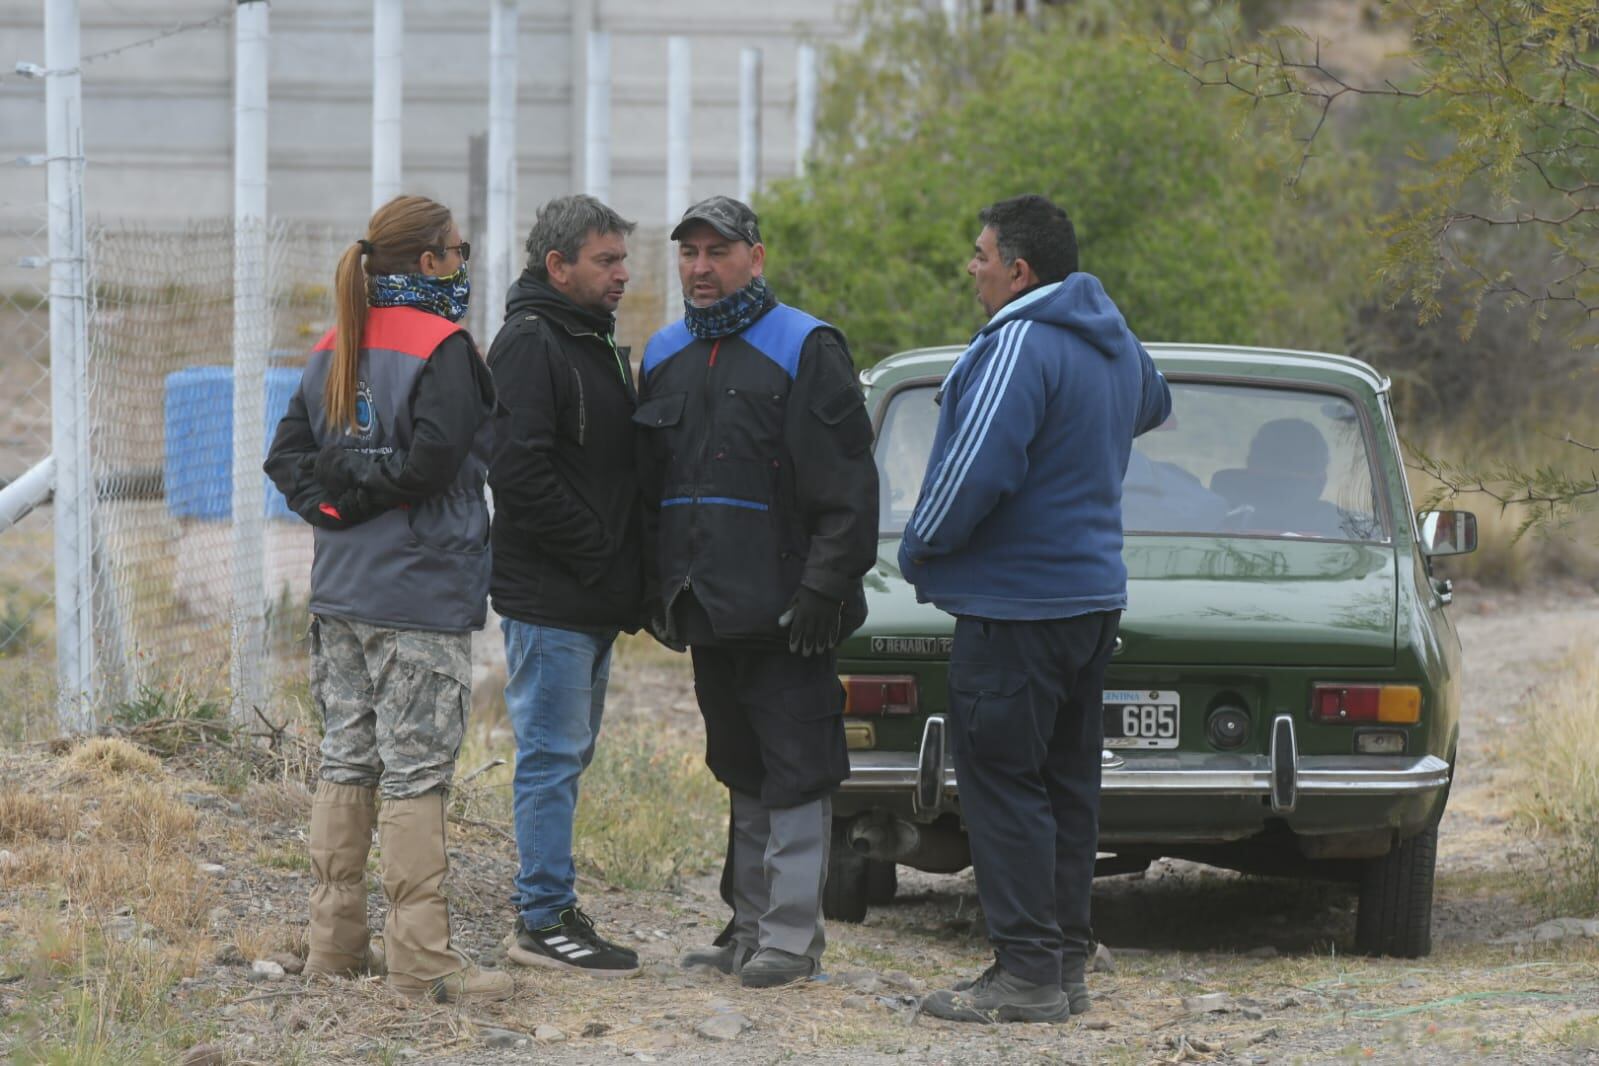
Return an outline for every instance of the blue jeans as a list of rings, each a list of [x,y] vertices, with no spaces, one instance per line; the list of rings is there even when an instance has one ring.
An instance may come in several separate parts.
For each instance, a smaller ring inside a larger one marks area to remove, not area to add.
[[[520,861],[513,900],[528,928],[537,929],[557,924],[561,911],[576,904],[572,838],[579,777],[591,761],[601,725],[612,647],[617,633],[592,634],[502,619],[508,674],[505,696],[509,720],[518,744],[513,787],[514,822]]]

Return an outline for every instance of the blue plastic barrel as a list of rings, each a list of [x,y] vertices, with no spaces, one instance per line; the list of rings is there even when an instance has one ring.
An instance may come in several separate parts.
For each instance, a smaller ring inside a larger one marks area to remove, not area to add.
[[[231,519],[232,481],[233,374],[231,367],[208,366],[186,369],[168,375],[165,382],[164,484],[169,511],[174,517],[220,521]],[[265,371],[265,446],[269,445],[300,381],[299,369],[278,368]],[[300,520],[287,507],[286,500],[262,473],[266,486],[266,514],[269,518]]]

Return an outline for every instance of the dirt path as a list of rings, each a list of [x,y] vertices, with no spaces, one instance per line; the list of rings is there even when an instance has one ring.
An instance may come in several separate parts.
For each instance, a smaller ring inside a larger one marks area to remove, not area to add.
[[[1238,877],[1185,863],[1161,863],[1144,876],[1107,879],[1096,890],[1096,927],[1111,949],[1116,972],[1093,977],[1096,1010],[1068,1027],[962,1027],[914,1015],[909,994],[981,968],[986,955],[971,876],[938,877],[902,871],[900,897],[860,926],[831,925],[830,981],[772,994],[747,994],[729,979],[684,976],[670,968],[674,952],[704,939],[723,916],[708,878],[674,901],[616,901],[615,908],[666,934],[644,949],[654,964],[641,980],[573,1005],[571,981],[532,979],[545,1016],[571,1036],[609,1023],[609,1033],[495,1055],[480,1049],[439,1059],[442,1063],[547,1061],[571,1064],[635,1059],[675,1063],[875,1062],[1323,1062],[1332,1060],[1406,1063],[1561,1062],[1599,1058],[1599,953],[1589,940],[1551,945],[1489,944],[1538,921],[1519,897],[1517,867],[1536,861],[1534,849],[1510,829],[1503,740],[1514,733],[1514,707],[1560,660],[1599,637],[1599,604],[1590,597],[1487,598],[1467,593],[1455,607],[1467,661],[1459,774],[1442,832],[1433,956],[1414,962],[1344,957],[1353,932],[1354,896],[1344,888]],[[694,1034],[696,1024],[726,1011],[741,1013],[755,1026],[731,1044],[713,1044]],[[1231,1010],[1197,1016],[1182,1009],[1182,998],[1215,992],[1229,996]]]
[[[1491,943],[1537,923],[1520,892],[1539,867],[1536,850],[1511,827],[1507,745],[1558,741],[1518,735],[1513,709],[1535,684],[1577,648],[1599,644],[1599,601],[1573,597],[1490,598],[1463,592],[1454,610],[1466,649],[1465,710],[1457,781],[1442,832],[1432,957],[1412,962],[1349,957],[1356,901],[1348,888],[1241,877],[1184,863],[1160,862],[1147,873],[1102,880],[1096,887],[1096,928],[1112,953],[1114,970],[1092,976],[1093,1013],[1064,1026],[961,1027],[916,1015],[915,995],[981,969],[988,959],[971,873],[943,878],[902,871],[899,898],[857,926],[830,923],[827,979],[769,992],[746,992],[732,979],[677,970],[677,954],[707,941],[726,916],[710,875],[693,878],[678,892],[624,892],[580,878],[583,903],[607,932],[637,947],[647,966],[637,981],[606,982],[519,971],[517,999],[464,1012],[399,1005],[378,984],[253,980],[238,953],[209,957],[171,993],[234,1062],[305,1061],[466,1064],[651,1062],[672,1063],[945,1063],[1358,1062],[1411,1063],[1599,1061],[1599,940],[1579,938],[1550,944]],[[304,920],[303,799],[258,789],[204,811],[206,857],[231,871],[210,914],[218,945],[229,928],[295,930]],[[455,938],[479,958],[492,959],[510,917],[505,898],[515,857],[497,830],[467,828],[452,843]],[[611,721],[631,718],[692,744],[699,727],[685,668],[654,663],[614,678]],[[6,893],[0,876],[0,972],[28,906]],[[0,974],[0,1022],[26,1008],[22,983]],[[14,776],[49,770],[41,756],[7,756],[0,770]],[[1199,1015],[1183,1008],[1184,997],[1224,993],[1227,1009]],[[737,1029],[736,1015],[750,1027],[727,1041],[710,1040],[697,1031],[709,1020]],[[9,1049],[0,1023],[0,1056]]]

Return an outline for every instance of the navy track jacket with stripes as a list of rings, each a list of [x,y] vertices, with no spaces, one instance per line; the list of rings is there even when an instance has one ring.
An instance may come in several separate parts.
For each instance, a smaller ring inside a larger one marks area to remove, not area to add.
[[[903,537],[899,560],[904,577],[916,587],[918,598],[952,614],[1000,620],[1058,619],[1126,607],[1126,570],[1122,558],[1121,490],[1133,438],[1163,423],[1172,410],[1168,385],[1096,277],[1081,272],[1031,291],[997,311],[955,363],[942,386],[939,418],[920,498]]]

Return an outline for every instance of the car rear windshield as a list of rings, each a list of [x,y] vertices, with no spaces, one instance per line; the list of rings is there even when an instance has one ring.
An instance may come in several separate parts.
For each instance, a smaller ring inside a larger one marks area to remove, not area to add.
[[[1387,539],[1373,489],[1371,454],[1365,426],[1354,403],[1340,395],[1304,390],[1233,384],[1173,382],[1173,414],[1165,424],[1135,440],[1123,486],[1123,525],[1127,533],[1241,534],[1372,542]],[[891,397],[874,450],[881,480],[881,527],[883,536],[900,536],[917,500],[937,422],[936,387],[931,384],[902,388]]]

